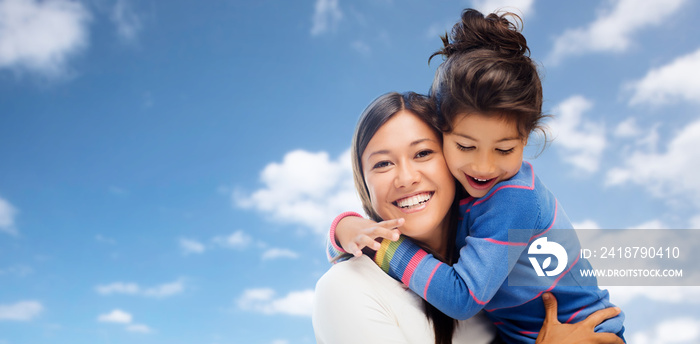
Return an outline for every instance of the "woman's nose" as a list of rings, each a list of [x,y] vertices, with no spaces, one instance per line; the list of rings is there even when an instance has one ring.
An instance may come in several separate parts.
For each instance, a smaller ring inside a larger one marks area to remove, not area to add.
[[[411,164],[402,164],[402,166],[399,166],[395,180],[395,187],[399,188],[402,187],[407,187],[420,182],[421,178],[420,172]]]

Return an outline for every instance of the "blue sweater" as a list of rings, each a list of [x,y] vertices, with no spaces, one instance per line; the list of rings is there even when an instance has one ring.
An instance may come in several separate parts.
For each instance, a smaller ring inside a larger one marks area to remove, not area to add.
[[[553,195],[536,177],[529,163],[523,162],[520,171],[510,179],[496,184],[484,197],[463,199],[460,203],[460,216],[456,244],[459,249],[459,261],[452,266],[445,264],[423,250],[409,239],[403,237],[397,242],[384,240],[374,259],[390,276],[402,282],[444,313],[456,319],[467,319],[483,309],[498,328],[504,340],[510,343],[534,343],[546,315],[540,296],[546,291],[551,291],[558,300],[558,315],[561,322],[579,322],[597,310],[613,306],[609,301],[608,292],[598,288],[595,277],[582,277],[579,270],[591,268],[590,263],[579,255],[580,245],[569,219]],[[624,317],[623,313],[596,326],[596,331],[616,333],[622,338]],[[538,248],[549,247],[553,241],[566,249],[568,257],[565,265],[550,255],[538,255]],[[545,261],[531,262],[538,257],[549,257],[557,263],[549,264]],[[553,272],[557,275],[538,276],[535,266],[544,274]],[[528,245],[539,239],[529,250]]]

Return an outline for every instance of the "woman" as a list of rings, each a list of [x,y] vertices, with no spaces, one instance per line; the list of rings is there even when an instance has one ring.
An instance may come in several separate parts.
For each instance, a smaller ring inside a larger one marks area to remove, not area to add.
[[[405,217],[402,232],[420,242],[438,257],[449,262],[455,235],[449,230],[456,227],[449,221],[455,197],[455,182],[448,169],[442,156],[442,136],[429,121],[435,111],[434,104],[426,97],[411,93],[406,94],[390,93],[376,99],[364,112],[357,126],[352,145],[353,169],[356,186],[366,213],[375,220]],[[453,339],[458,342],[487,343],[492,341],[495,331],[482,316],[458,323],[436,310],[386,275],[366,256],[334,265],[317,283],[313,321],[318,343],[419,343],[448,342]],[[418,206],[405,204],[426,195],[431,198]]]
[[[435,110],[434,105],[428,98],[414,93],[403,94],[390,93],[376,99],[363,113],[357,126],[352,144],[353,170],[356,186],[366,213],[375,221],[403,217],[402,233],[414,239],[428,251],[448,263],[453,263],[454,225],[450,223],[454,209],[455,183],[444,161],[441,134],[430,121]],[[495,331],[481,313],[468,320],[458,322],[444,315],[385,274],[367,256],[363,255],[335,265],[317,283],[313,321],[317,343],[489,343],[495,339]],[[555,320],[547,324],[553,326],[540,331],[549,337],[538,339],[538,343],[567,343],[562,336],[577,332],[577,339],[592,339],[584,336],[593,335],[593,330],[581,325],[561,331]]]

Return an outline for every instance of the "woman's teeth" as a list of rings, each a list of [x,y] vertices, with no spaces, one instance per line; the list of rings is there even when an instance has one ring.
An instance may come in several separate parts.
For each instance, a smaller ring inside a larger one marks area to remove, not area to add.
[[[405,198],[395,201],[395,203],[398,207],[406,209],[420,205],[428,201],[432,197],[433,193],[424,193]]]

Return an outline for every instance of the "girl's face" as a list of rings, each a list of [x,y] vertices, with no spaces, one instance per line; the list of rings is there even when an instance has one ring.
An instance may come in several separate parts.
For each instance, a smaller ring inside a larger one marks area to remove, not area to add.
[[[447,214],[453,202],[455,193],[455,183],[444,160],[440,139],[430,127],[410,111],[400,111],[391,118],[377,131],[369,142],[361,157],[362,167],[373,209],[385,220],[403,217],[406,221],[400,229],[402,233],[429,245],[434,244],[439,245],[444,224],[448,223]]]
[[[499,116],[489,116],[479,113],[460,114],[456,117],[452,132],[443,136],[444,142],[443,146],[445,159],[453,176],[462,184],[471,197],[480,198],[487,194],[495,184],[501,181],[510,179],[518,172],[522,164],[524,147],[527,143],[527,138],[521,138],[515,121],[506,119]]]

